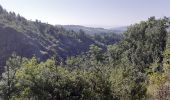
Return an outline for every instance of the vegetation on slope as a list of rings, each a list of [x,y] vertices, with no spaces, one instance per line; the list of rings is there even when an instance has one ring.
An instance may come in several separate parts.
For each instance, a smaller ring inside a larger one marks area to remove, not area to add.
[[[107,100],[140,100],[160,98],[159,92],[153,92],[163,88],[161,87],[169,84],[169,77],[168,79],[169,71],[169,39],[167,39],[168,35],[166,28],[167,29],[169,25],[169,19],[165,18],[161,19],[156,19],[152,17],[147,20],[149,21],[144,21],[138,24],[133,25],[124,33],[124,38],[121,42],[117,44],[109,45],[107,51],[103,53],[101,47],[95,45],[91,45],[89,51],[85,56],[84,54],[66,58],[68,59],[64,62],[57,61],[53,58],[49,59],[43,62],[40,61],[34,57],[30,59],[21,57],[14,55],[7,61],[5,72],[3,73],[2,78],[0,82],[0,93],[2,97],[6,99],[17,100],[27,99],[40,100]],[[165,95],[164,98],[168,98]]]
[[[12,12],[8,12],[1,7],[0,8],[0,49],[1,47],[0,54],[0,62],[1,70],[3,65],[5,65],[5,61],[10,57],[13,52],[20,56],[29,58],[33,57],[33,54],[35,56],[42,61],[47,59],[51,57],[52,56],[56,56],[57,59],[64,59],[69,56],[79,55],[80,54],[89,50],[89,45],[93,44],[97,45],[105,50],[107,46],[107,45],[111,44],[116,43],[121,40],[121,35],[116,34],[112,33],[101,35],[94,36],[86,34],[85,32],[81,30],[77,32],[72,31],[72,30],[68,31],[66,30],[62,27],[58,27],[45,23],[43,23],[37,20],[35,22],[33,21],[28,20],[19,15],[16,15],[16,14]]]

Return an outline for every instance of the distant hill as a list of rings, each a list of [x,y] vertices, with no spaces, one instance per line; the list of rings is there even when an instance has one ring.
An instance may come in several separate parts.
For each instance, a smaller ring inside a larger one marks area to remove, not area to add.
[[[122,33],[127,30],[127,27],[119,27],[108,29],[100,28],[96,28],[88,27],[77,25],[57,25],[57,27],[63,27],[67,30],[72,30],[76,32],[78,32],[80,29],[84,31],[85,33],[93,35],[95,34],[99,34],[112,33]]]
[[[122,33],[126,31],[128,27],[129,26],[123,26],[119,27],[115,27],[108,30],[111,30],[116,33]]]
[[[61,27],[55,26],[45,23],[43,23],[37,20],[35,21],[31,21],[26,19],[18,14],[18,15],[13,12],[8,12],[1,7],[0,8],[0,60],[0,66],[4,66],[6,61],[11,55],[14,51],[17,55],[24,57],[28,57],[29,58],[33,56],[35,56],[41,60],[44,60],[52,56],[56,56],[59,59],[64,59],[69,56],[79,55],[80,54],[89,50],[89,45],[93,44],[97,45],[104,49],[106,49],[107,45],[116,43],[121,40],[121,35],[113,33],[111,33],[108,31],[104,29],[100,29],[88,28],[94,30],[94,31],[89,30],[85,31],[80,30],[80,31],[76,30],[72,31],[73,30],[67,30],[66,27]],[[101,35],[100,36],[99,33],[102,31],[106,33],[109,32],[109,34]],[[90,34],[94,34],[94,33],[98,34],[99,35],[88,35]]]

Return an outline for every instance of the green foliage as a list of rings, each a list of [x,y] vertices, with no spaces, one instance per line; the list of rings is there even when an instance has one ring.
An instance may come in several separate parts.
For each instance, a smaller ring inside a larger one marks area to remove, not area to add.
[[[154,80],[155,77],[158,74],[154,74],[150,75],[154,78],[149,78],[150,80],[147,79],[149,73],[153,73],[151,72],[154,71],[163,71],[162,65],[163,61],[163,56],[162,51],[163,53],[166,47],[167,37],[167,28],[169,24],[169,20],[166,18],[156,20],[155,17],[152,17],[147,20],[149,21],[144,21],[139,24],[136,24],[128,28],[128,29],[124,34],[124,40],[118,44],[109,46],[107,54],[108,54],[110,58],[109,58],[113,65],[114,66],[115,65],[119,68],[123,69],[124,72],[127,77],[124,77],[120,75],[122,78],[121,84],[123,84],[123,81],[130,80],[129,84],[125,84],[122,86],[117,86],[123,88],[121,87],[127,86],[128,88],[128,92],[124,92],[127,90],[122,90],[125,91],[119,94],[129,94],[128,98],[133,100],[140,99],[146,99],[147,97],[147,85],[148,81]],[[160,79],[164,79],[161,74]],[[151,66],[154,62],[155,64],[156,65],[152,66]],[[154,70],[150,71],[150,69]]]
[[[103,62],[102,61],[105,59],[101,57],[103,57],[102,53],[102,49],[97,46],[93,45],[90,45],[90,49],[89,52],[91,56],[91,58],[97,61]]]
[[[54,59],[50,59],[44,62],[39,63],[35,57],[31,58],[33,59],[26,59],[24,58],[22,62],[18,68],[13,75],[13,80],[12,78],[13,85],[12,89],[13,87],[16,91],[11,91],[10,97],[8,93],[9,99],[16,99],[14,98],[20,99],[25,98],[29,99],[32,98],[36,99],[37,98],[42,100],[46,100],[47,98],[51,99],[72,100],[87,99],[91,99],[108,100],[116,98],[115,94],[114,93],[111,89],[111,84],[109,80],[109,74],[105,73],[105,70],[99,69],[100,67],[98,69],[88,70],[70,70],[56,64]],[[2,95],[3,94],[7,92],[1,91]],[[5,83],[4,86],[0,86],[6,88]],[[16,60],[15,58],[12,60]]]
[[[148,96],[149,94],[150,98],[157,99],[168,99],[170,96],[169,92],[170,82],[169,78],[170,76],[170,62],[169,64],[170,60],[170,38],[169,35],[166,43],[166,48],[164,52],[163,53],[163,60],[159,66],[161,65],[161,67],[163,71],[155,71],[157,72],[153,71],[150,75],[149,73],[149,80],[148,91]],[[157,65],[157,63],[152,65],[155,65],[153,66]]]
[[[3,95],[4,99],[8,99],[11,98],[11,97],[15,91],[17,93],[18,90],[15,86],[16,81],[17,81],[15,76],[16,74],[16,72],[21,66],[22,61],[20,57],[19,57],[14,54],[13,54],[11,58],[9,58],[5,67],[5,71],[2,75],[2,77],[0,83],[0,93],[2,97]]]
[[[155,61],[155,60],[159,59],[159,62],[162,62],[162,54],[161,56],[162,51],[164,51],[166,44],[167,31],[166,30],[168,21],[165,19],[161,19],[157,20],[153,17],[152,17],[146,22],[142,22],[131,27],[129,29],[125,34],[125,42],[126,40],[128,44],[127,44],[129,49],[128,50],[128,55],[129,61],[141,71],[144,72],[145,69],[149,67],[149,65]]]

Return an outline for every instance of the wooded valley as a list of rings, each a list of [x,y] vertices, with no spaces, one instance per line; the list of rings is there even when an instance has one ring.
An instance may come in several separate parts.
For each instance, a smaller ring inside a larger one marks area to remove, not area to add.
[[[12,12],[8,12],[1,7],[0,8],[0,66],[1,71],[0,88],[0,97],[5,100],[168,100],[170,97],[170,52],[170,38],[169,31],[170,19],[166,17],[158,19],[151,17],[146,21],[142,21],[139,23],[134,24],[128,27],[127,31],[118,34],[113,32],[100,34],[96,33],[92,35],[86,33],[82,30],[76,32],[72,30],[67,30],[63,27],[59,27],[38,21],[32,21],[28,20],[23,17]]]

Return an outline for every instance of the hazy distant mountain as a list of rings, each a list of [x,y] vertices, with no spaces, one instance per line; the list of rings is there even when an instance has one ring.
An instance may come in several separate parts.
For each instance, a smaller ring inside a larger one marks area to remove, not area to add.
[[[122,33],[126,31],[128,27],[129,26],[123,26],[119,27],[115,27],[108,30],[112,30],[114,32],[118,33]]]
[[[112,33],[122,33],[127,30],[127,27],[119,27],[108,29],[101,28],[97,28],[87,27],[79,25],[56,25],[59,27],[63,27],[67,30],[72,30],[76,32],[79,32],[80,29],[84,31],[84,32],[88,34],[93,34],[91,35],[95,34],[99,34]]]

